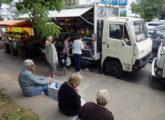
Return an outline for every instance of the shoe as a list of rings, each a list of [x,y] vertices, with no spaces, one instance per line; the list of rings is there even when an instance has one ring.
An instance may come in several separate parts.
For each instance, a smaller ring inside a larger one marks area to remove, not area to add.
[[[66,71],[64,71],[64,75],[66,75]]]
[[[78,74],[80,74],[80,71],[75,72]]]

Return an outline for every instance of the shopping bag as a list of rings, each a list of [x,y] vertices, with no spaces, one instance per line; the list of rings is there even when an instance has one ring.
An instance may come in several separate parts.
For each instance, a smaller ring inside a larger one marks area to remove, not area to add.
[[[67,58],[67,64],[65,65],[70,66],[71,64],[71,60],[69,56]]]

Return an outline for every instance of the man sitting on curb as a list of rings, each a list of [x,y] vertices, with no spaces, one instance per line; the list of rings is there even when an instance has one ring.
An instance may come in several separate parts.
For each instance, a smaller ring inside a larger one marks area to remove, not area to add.
[[[29,59],[26,60],[25,60],[23,64],[24,64],[24,68],[20,73],[18,77],[18,80],[20,85],[22,89],[23,94],[26,96],[34,96],[39,95],[43,90],[44,92],[45,93],[43,94],[48,95],[48,86],[50,81],[51,83],[51,79],[49,78],[36,76],[31,72],[35,70],[35,65],[33,61]]]

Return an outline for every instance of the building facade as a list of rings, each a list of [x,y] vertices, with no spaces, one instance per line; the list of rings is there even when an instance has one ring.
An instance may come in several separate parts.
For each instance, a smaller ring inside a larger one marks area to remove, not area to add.
[[[1,19],[5,20],[10,19],[12,19],[12,15],[10,7],[10,5],[6,4],[1,4],[0,9],[0,13]]]
[[[79,4],[87,4],[96,3],[107,4],[116,5],[120,5],[120,15],[123,16],[136,16],[134,17],[139,16],[137,15],[133,13],[132,14],[131,6],[132,2],[135,2],[136,3],[140,1],[141,0],[79,0]]]

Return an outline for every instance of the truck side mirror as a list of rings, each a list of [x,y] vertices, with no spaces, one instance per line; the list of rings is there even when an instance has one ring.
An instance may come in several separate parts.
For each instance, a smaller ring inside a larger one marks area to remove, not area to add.
[[[123,47],[125,44],[125,43],[123,39],[121,40]]]

